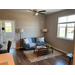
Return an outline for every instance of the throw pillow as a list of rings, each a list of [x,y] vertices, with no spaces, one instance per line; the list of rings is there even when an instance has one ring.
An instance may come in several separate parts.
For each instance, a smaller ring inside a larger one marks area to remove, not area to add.
[[[40,38],[38,38],[40,37],[36,38],[36,42],[40,42]]]
[[[30,44],[31,42],[32,44],[32,39],[30,38],[28,38]]]
[[[29,41],[26,37],[26,39],[24,39],[24,41],[26,44],[30,42]]]
[[[40,42],[44,42],[44,37],[40,37]]]
[[[38,37],[37,39],[36,37],[36,42],[44,42],[44,37]]]

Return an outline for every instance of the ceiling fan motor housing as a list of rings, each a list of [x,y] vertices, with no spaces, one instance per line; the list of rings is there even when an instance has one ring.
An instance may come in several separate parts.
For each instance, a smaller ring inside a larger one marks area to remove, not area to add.
[[[34,12],[33,16],[34,15],[37,16],[39,14],[45,15],[45,14],[41,12],[46,12],[46,10],[38,11],[35,9],[33,10],[29,10]]]

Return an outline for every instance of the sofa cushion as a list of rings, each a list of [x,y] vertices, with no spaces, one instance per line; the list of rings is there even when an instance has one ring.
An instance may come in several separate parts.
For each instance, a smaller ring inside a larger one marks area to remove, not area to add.
[[[36,38],[31,38],[33,43],[37,42],[36,41]]]
[[[36,46],[41,45],[43,45],[47,43],[45,42],[36,42]]]
[[[34,43],[29,43],[29,46],[32,47],[36,46],[36,44]]]

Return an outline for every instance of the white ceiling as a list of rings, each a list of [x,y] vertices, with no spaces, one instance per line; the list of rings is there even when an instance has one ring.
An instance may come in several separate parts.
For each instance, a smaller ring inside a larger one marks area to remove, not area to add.
[[[58,12],[66,9],[37,9],[38,11],[45,10],[46,10],[45,14],[47,15],[53,13]],[[7,10],[19,12],[31,13],[33,12],[28,9],[9,9]],[[33,10],[33,9],[32,8],[32,10]]]

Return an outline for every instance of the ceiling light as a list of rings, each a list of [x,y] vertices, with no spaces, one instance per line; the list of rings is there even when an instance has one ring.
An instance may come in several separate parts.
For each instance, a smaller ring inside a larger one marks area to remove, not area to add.
[[[38,14],[39,13],[35,13],[36,17]]]

